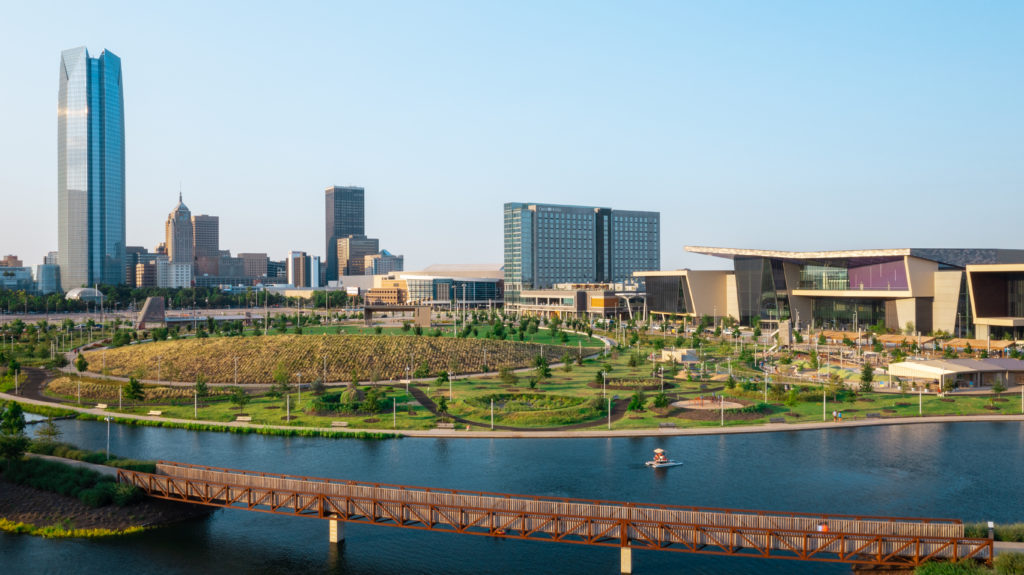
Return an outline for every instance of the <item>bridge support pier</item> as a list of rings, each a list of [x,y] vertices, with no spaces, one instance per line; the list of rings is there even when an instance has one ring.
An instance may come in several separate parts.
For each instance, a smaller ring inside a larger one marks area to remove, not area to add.
[[[621,547],[620,560],[620,573],[624,575],[632,574],[632,548],[627,546],[625,547]]]
[[[336,519],[329,519],[329,542],[333,544],[344,542],[345,536],[345,523]]]

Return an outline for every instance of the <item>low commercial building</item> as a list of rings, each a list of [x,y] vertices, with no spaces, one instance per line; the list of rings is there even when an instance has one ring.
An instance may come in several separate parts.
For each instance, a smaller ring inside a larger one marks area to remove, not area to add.
[[[1001,339],[1024,340],[1024,264],[992,264],[988,265],[967,265],[967,275],[975,326],[975,336],[980,339]]]
[[[918,382],[935,384],[941,388],[950,380],[957,388],[991,387],[1000,382],[1005,387],[1024,385],[1024,361],[1010,358],[998,359],[950,359],[900,362],[889,364],[888,375]]]
[[[614,319],[642,313],[642,309],[638,309],[633,297],[619,293],[606,284],[563,284],[550,289],[536,290],[524,290],[520,292],[518,301],[508,308],[522,314],[543,317],[576,318],[590,321],[598,319]]]
[[[675,273],[679,282],[660,280],[658,274],[639,272],[638,276],[655,279],[647,286],[649,311],[668,314],[713,315],[698,300],[720,302],[711,304],[715,310],[724,307],[717,315],[729,315],[747,326],[756,320],[771,330],[784,322],[799,329],[806,327],[856,331],[878,324],[892,330],[928,333],[940,330],[961,338],[971,332],[976,319],[968,288],[968,267],[1013,264],[1024,273],[1024,250],[980,249],[923,249],[915,248],[796,252],[786,251],[686,246],[686,251],[732,260],[734,270],[704,275],[689,269]],[[992,310],[985,313],[1011,313]]]

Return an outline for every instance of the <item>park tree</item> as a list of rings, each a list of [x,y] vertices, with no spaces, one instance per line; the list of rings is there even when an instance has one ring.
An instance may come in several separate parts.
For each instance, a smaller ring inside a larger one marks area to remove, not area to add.
[[[23,434],[26,424],[23,410],[19,403],[12,401],[6,403],[3,408],[2,415],[0,415],[0,433],[7,435],[18,435]]]
[[[437,409],[440,414],[447,415],[448,411],[448,407],[447,400],[442,394],[438,400],[437,405]]]
[[[571,372],[572,368],[572,356],[569,352],[565,352],[561,358],[563,365],[563,371],[567,372]]]
[[[83,355],[79,353],[74,363],[76,369],[80,377],[82,372],[86,371],[88,367],[88,362]]]
[[[824,333],[820,333],[817,341],[818,345],[826,345],[827,341],[826,337],[825,337]]]
[[[1006,391],[1006,387],[1001,378],[998,378],[992,386],[992,390],[996,395],[998,397],[1004,392]]]
[[[518,381],[518,377],[514,371],[508,366],[504,366],[499,369],[499,379],[504,383],[510,385],[515,385]]]
[[[134,377],[131,377],[123,389],[123,397],[132,401],[139,401],[145,399],[145,391],[140,381]]]
[[[246,405],[251,401],[251,397],[246,393],[244,389],[238,386],[231,387],[230,399],[231,403],[237,406],[240,414]]]
[[[874,376],[874,370],[870,363],[865,362],[861,369],[860,378],[860,391],[865,393],[872,391],[872,383]]]
[[[200,372],[196,378],[196,382],[194,388],[195,395],[198,401],[202,401],[209,396],[209,389],[206,376]]]
[[[60,428],[55,423],[52,417],[48,417],[46,421],[36,430],[36,441],[46,444],[52,445],[58,443],[62,435]]]
[[[548,361],[543,355],[537,355],[534,360],[534,366],[535,380],[539,382],[550,376],[551,372]]]

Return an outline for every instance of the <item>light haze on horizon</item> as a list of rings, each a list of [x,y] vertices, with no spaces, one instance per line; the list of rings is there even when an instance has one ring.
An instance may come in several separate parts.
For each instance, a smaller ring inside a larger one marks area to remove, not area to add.
[[[127,243],[152,249],[163,240],[165,218],[177,202],[179,186],[192,213],[220,216],[220,249],[263,253],[280,260],[292,249],[324,257],[324,188],[337,184],[366,187],[366,235],[380,238],[381,248],[406,256],[406,270],[438,263],[502,263],[502,204],[512,201],[591,205],[662,212],[662,269],[726,267],[729,261],[683,252],[684,245],[804,250],[903,247],[1024,248],[1017,226],[1024,186],[1024,87],[1018,59],[1024,52],[1024,4],[931,2],[761,3],[434,2],[249,4],[5,3],[0,28],[6,71],[0,87],[0,214],[0,256],[11,252],[33,267],[57,244],[57,88],[61,50],[85,45],[94,57],[106,48],[122,58],[125,100]]]

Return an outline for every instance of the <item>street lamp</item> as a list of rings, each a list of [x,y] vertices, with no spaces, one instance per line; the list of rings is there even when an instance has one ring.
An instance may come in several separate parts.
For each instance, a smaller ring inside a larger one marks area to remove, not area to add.
[[[106,453],[106,459],[109,460],[110,458],[110,428],[111,416],[105,416],[105,420],[107,423],[107,430]]]

